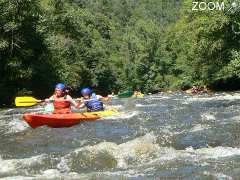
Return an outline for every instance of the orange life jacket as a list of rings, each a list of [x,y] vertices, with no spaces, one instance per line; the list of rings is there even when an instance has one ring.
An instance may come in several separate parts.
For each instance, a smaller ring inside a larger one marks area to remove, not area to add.
[[[53,106],[54,104],[54,109],[53,113],[56,114],[60,114],[71,113],[71,103],[67,100],[64,98],[66,97],[62,98],[58,98],[55,96],[54,95],[54,99]]]

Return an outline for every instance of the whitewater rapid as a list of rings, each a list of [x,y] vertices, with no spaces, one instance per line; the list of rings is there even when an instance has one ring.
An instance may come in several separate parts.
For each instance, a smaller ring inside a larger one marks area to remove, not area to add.
[[[46,127],[31,129],[22,119],[22,114],[27,111],[39,112],[45,110],[40,106],[29,108],[19,108],[7,109],[0,111],[0,178],[7,179],[236,179],[240,177],[240,111],[240,92],[233,93],[220,93],[208,95],[199,95],[195,96],[182,93],[162,93],[155,95],[151,95],[136,99],[132,98],[115,100],[108,105],[119,110],[120,114],[108,117],[92,122],[85,122],[69,128],[54,129]]]

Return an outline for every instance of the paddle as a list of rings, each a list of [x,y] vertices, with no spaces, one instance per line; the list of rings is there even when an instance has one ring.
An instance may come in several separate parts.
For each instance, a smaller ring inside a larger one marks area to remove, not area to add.
[[[44,100],[39,100],[33,97],[29,96],[24,96],[22,97],[16,97],[15,100],[15,105],[18,107],[24,107],[33,106],[39,103],[44,102]],[[82,100],[78,98],[78,99],[75,100]],[[87,101],[91,101],[89,100],[84,100]]]
[[[24,96],[22,97],[16,97],[15,100],[15,105],[19,107],[22,107],[33,106],[37,104],[46,101],[44,100],[39,100],[33,97],[29,96]],[[51,101],[49,103],[53,102],[53,100],[49,100]],[[77,100],[79,100],[78,98]]]
[[[16,97],[15,100],[15,104],[16,106],[20,106],[24,107],[36,105],[37,103],[44,102],[44,100],[40,100],[33,98],[35,97],[24,96],[22,97]]]
[[[130,97],[134,94],[133,91],[129,90],[119,93],[113,97],[122,98],[126,98]]]

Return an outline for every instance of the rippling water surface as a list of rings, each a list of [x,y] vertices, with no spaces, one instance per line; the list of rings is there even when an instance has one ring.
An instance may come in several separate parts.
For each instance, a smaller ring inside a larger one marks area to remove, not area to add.
[[[56,129],[45,127],[31,129],[21,118],[23,112],[30,110],[22,108],[4,110],[0,111],[0,178],[13,179],[133,179],[230,179],[238,179],[240,175],[240,93],[222,93],[210,95],[193,96],[180,93],[151,95],[143,98],[114,100],[110,103],[122,113],[118,115],[91,122],[84,122],[70,128],[62,128]],[[33,107],[30,111],[41,111],[42,107]]]

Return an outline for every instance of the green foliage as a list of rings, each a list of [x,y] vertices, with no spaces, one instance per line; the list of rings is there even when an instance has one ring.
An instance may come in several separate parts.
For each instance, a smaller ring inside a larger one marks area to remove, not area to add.
[[[43,50],[44,48],[41,37],[36,30],[36,28],[41,11],[39,7],[38,1],[28,0],[29,1],[21,0],[1,0],[0,5],[0,9],[5,10],[0,12],[0,77],[1,75],[0,84],[2,88],[0,92],[1,102],[3,103],[7,103],[11,100],[12,96],[20,90],[24,88],[32,89],[35,82],[32,81],[32,79],[36,73],[36,64],[38,64]]]
[[[208,85],[213,83],[220,78],[222,78],[221,73],[230,62],[229,66],[233,67],[231,51],[239,48],[239,41],[240,36],[232,31],[232,22],[236,22],[236,17],[240,16],[238,12],[229,15],[222,11],[217,10],[213,11],[208,10],[204,11],[191,11],[190,2],[186,0],[182,8],[182,16],[176,23],[169,28],[167,34],[166,33],[167,43],[163,46],[167,50],[167,54],[172,58],[173,66],[173,72],[177,71],[176,76],[180,77],[181,81],[185,82],[185,78],[188,84]],[[229,70],[228,75],[229,76],[233,75]],[[226,76],[226,69],[225,71],[224,70]],[[236,60],[234,60],[235,64]]]
[[[51,94],[51,89],[56,82],[63,82],[71,86],[77,92],[83,86],[97,85],[96,89],[99,93],[106,94],[112,91],[122,91],[130,89],[139,89],[145,92],[155,92],[165,88],[185,89],[195,85],[210,85],[222,79],[240,78],[239,64],[240,60],[239,50],[240,34],[240,12],[235,9],[222,11],[217,10],[213,11],[192,11],[192,1],[185,0],[181,3],[177,0],[166,1],[162,0],[76,0],[45,0],[41,1],[31,0],[0,0],[0,9],[4,9],[0,14],[0,89],[1,103],[9,103],[15,95],[31,92],[38,97],[45,97]]]
[[[83,9],[73,6],[69,6],[67,3],[60,7],[65,10],[55,9],[47,14],[45,18],[44,27],[42,31],[44,35],[46,43],[51,53],[50,60],[60,81],[70,85],[76,89],[82,86],[88,86],[94,83],[99,84],[99,88],[103,90],[110,90],[111,84],[114,84],[115,79],[109,63],[109,49],[106,48],[110,42],[110,35],[109,33],[111,26],[108,18],[102,15],[94,15]],[[108,76],[111,78],[104,78],[104,73]]]
[[[232,59],[228,64],[227,66],[223,66],[225,67],[220,72],[218,77],[220,78],[218,79],[223,78],[240,77],[240,52],[236,51],[233,51],[232,54]]]

